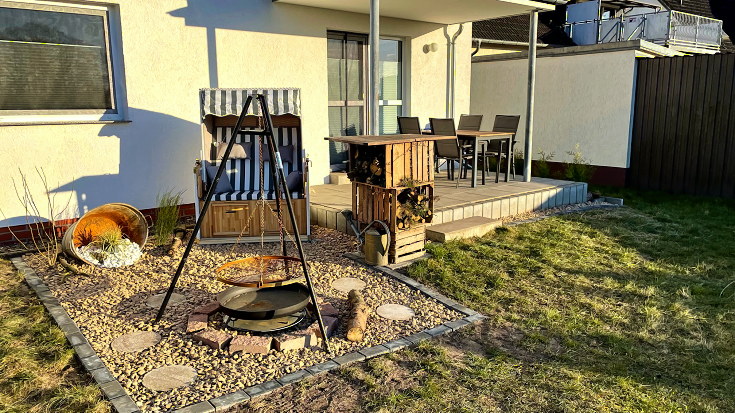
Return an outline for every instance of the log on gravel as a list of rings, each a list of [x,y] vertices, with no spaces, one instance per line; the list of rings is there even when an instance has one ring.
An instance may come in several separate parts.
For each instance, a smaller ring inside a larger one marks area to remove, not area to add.
[[[80,270],[77,266],[73,264],[69,261],[63,256],[59,255],[57,260],[60,265],[65,269],[70,272],[76,275],[87,275],[87,274]]]
[[[186,230],[182,229],[178,229],[174,231],[174,237],[171,245],[168,251],[169,255],[174,255],[181,246],[182,245],[187,232]]]
[[[363,340],[367,326],[368,308],[360,291],[352,289],[348,295],[348,299],[351,305],[351,312],[347,324],[347,340],[354,342],[359,342]]]

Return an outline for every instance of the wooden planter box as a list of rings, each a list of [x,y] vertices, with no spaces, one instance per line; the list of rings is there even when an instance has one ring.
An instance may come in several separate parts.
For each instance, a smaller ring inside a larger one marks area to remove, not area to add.
[[[415,224],[409,229],[399,231],[395,233],[391,233],[391,240],[389,250],[389,263],[394,264],[403,262],[420,257],[425,253],[426,233],[426,224]]]
[[[392,188],[384,188],[368,184],[353,182],[353,212],[361,227],[368,225],[375,220],[383,221],[389,226],[391,239],[389,251],[389,263],[394,264],[417,258],[424,254],[426,223],[430,223],[432,217],[429,217],[425,223],[413,223],[408,229],[401,229],[397,227],[397,220],[396,216],[399,205],[398,199],[401,192],[409,188],[404,187]],[[433,212],[433,185],[428,184],[418,187],[422,194],[426,195],[429,202],[429,209]]]
[[[328,140],[349,144],[349,169],[352,182],[352,212],[361,229],[375,220],[384,221],[389,228],[391,239],[389,250],[389,262],[394,264],[420,257],[424,253],[426,226],[433,219],[434,197],[434,140],[457,139],[453,136],[411,134],[372,135],[329,137]],[[402,211],[400,202],[408,189],[417,191],[429,201],[427,207],[431,214],[422,222],[410,222],[408,228],[398,228],[407,224],[407,218],[398,216]],[[382,173],[376,171],[381,167]]]
[[[397,214],[400,204],[398,200],[399,196],[408,187],[384,188],[373,185],[356,182],[352,182],[352,209],[355,219],[361,224],[367,225],[376,219],[385,222],[392,233],[402,230],[397,225]],[[429,209],[433,215],[434,201],[434,188],[433,184],[426,184],[416,187],[429,199]],[[431,223],[432,214],[425,223]]]

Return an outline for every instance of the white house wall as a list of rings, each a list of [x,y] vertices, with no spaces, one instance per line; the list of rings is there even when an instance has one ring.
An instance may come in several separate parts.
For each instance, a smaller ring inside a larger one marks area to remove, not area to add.
[[[19,180],[19,170],[28,175],[32,194],[41,207],[41,215],[47,216],[43,187],[35,176],[35,168],[43,168],[59,206],[71,199],[70,209],[63,218],[77,216],[89,209],[108,202],[125,202],[142,209],[155,207],[157,193],[168,189],[185,190],[184,203],[194,202],[192,165],[200,152],[200,135],[198,89],[204,87],[301,87],[304,146],[311,161],[311,181],[312,185],[324,183],[329,173],[328,129],[327,66],[327,30],[368,33],[370,19],[365,15],[275,3],[270,0],[124,0],[110,3],[118,4],[121,21],[129,123],[13,126],[0,126],[0,164],[4,165],[0,183],[5,190],[0,200],[0,227],[25,223],[25,213],[13,190],[13,183]],[[382,35],[402,37],[407,51],[405,83],[410,114],[428,122],[428,117],[444,117],[446,101],[446,42],[441,25],[385,18],[381,22]],[[469,113],[471,25],[467,24],[457,42],[457,113]],[[438,43],[438,51],[425,53],[424,44]],[[216,48],[209,47],[215,37]]]
[[[533,151],[533,158],[538,159],[538,152],[555,153],[554,161],[568,161],[572,159],[566,152],[573,150],[578,143],[583,156],[595,165],[622,168],[627,168],[629,164],[629,149],[633,108],[635,69],[635,50],[537,58]],[[488,61],[472,63],[471,113],[484,114],[483,129],[492,128],[494,116],[500,114],[521,114],[517,150],[523,151],[525,134],[527,91],[527,69],[528,63],[526,59]]]

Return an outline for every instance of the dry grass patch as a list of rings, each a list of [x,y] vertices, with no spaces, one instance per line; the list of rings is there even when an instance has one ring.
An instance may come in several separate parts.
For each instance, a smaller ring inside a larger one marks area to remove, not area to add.
[[[79,373],[81,367],[74,358],[74,354],[60,329],[54,325],[42,305],[8,261],[0,260],[0,412],[106,412],[110,410],[108,403],[102,400],[101,392],[88,376]]]

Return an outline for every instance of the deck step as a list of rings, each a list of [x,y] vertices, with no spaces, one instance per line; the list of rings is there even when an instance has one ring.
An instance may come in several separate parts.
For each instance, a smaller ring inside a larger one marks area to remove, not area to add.
[[[445,242],[457,239],[462,239],[481,236],[489,232],[502,225],[502,221],[498,219],[493,219],[477,216],[450,222],[428,226],[426,230],[426,235],[428,239],[438,242]]]
[[[332,172],[329,174],[329,178],[330,184],[340,185],[349,184],[351,183],[347,175],[347,173],[343,172]]]

